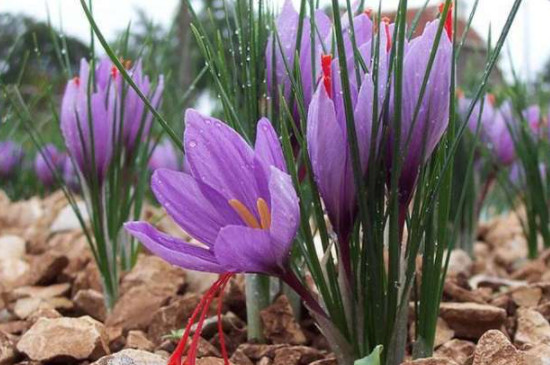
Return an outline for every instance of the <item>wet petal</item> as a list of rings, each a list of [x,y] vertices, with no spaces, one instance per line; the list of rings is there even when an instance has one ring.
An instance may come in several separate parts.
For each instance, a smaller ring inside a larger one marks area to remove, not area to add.
[[[274,167],[271,167],[271,175],[269,183],[269,187],[271,196],[271,224],[270,233],[273,240],[273,244],[277,246],[280,251],[284,253],[289,251],[298,228],[300,221],[299,199],[298,198],[290,176]]]
[[[148,223],[144,222],[127,222],[124,226],[127,231],[144,245],[153,253],[170,263],[186,269],[217,273],[226,272],[217,262],[213,254],[207,249],[195,246],[184,241],[161,232]]]
[[[257,124],[257,129],[255,147],[256,156],[268,166],[274,166],[282,171],[286,171],[286,164],[284,158],[283,153],[279,139],[269,120],[263,117]]]

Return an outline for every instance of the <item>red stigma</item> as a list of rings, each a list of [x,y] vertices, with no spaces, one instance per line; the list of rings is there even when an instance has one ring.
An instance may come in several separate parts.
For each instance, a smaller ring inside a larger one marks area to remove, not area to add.
[[[329,97],[330,98],[332,98],[332,92],[331,71],[332,55],[328,54],[324,55],[322,55],[321,60],[322,66],[323,78],[324,86]]]
[[[367,17],[371,18],[371,17],[373,10],[373,9],[369,7],[370,8],[366,8],[364,11],[364,13]]]
[[[390,51],[392,46],[392,42],[391,35],[389,27],[390,23],[390,19],[387,17],[383,17],[381,20],[384,24],[386,36],[386,51],[388,52]]]
[[[117,70],[116,66],[112,66],[111,71],[111,77],[112,75],[113,79],[116,79],[118,75],[118,68]]]
[[[487,93],[487,99],[491,106],[494,106],[496,103],[496,99],[494,95],[489,93],[488,95]]]
[[[77,77],[74,77],[73,80],[76,86],[79,87],[80,85],[80,79],[77,75]]]
[[[456,91],[456,96],[459,98],[464,98],[465,95],[463,90],[459,88],[457,88]]]
[[[453,3],[451,2],[449,6],[449,7],[445,21],[444,27],[449,38],[449,40],[452,40],[453,34],[453,15],[452,17],[453,9]],[[439,10],[442,15],[445,7],[445,3],[441,3],[439,6]]]
[[[182,337],[176,348],[168,361],[168,365],[182,365],[182,357],[186,349],[187,341],[190,336],[191,329],[200,313],[195,332],[192,337],[191,343],[188,349],[185,361],[185,365],[195,365],[197,353],[199,345],[201,331],[212,302],[218,296],[219,301],[217,306],[218,328],[221,348],[221,352],[224,360],[224,365],[229,365],[229,360],[223,334],[221,320],[222,298],[224,290],[229,281],[233,275],[232,273],[221,274],[219,278],[202,297],[200,302],[190,317]]]

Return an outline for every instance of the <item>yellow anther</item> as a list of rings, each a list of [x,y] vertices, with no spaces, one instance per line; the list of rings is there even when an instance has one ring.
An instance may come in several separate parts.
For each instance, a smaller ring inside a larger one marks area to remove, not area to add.
[[[237,213],[240,217],[249,227],[254,228],[260,228],[260,225],[257,220],[254,216],[243,203],[236,199],[230,199],[228,202],[230,205]]]
[[[261,228],[265,230],[269,230],[270,229],[271,221],[271,214],[269,210],[269,208],[265,200],[261,198],[260,197],[257,201],[257,207],[260,217],[261,224]]]

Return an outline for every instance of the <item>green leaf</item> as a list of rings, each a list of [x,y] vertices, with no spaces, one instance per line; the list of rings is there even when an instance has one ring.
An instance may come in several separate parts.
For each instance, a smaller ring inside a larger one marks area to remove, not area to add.
[[[366,357],[362,359],[356,360],[353,365],[380,365],[381,363],[380,356],[383,349],[383,345],[378,345],[372,352],[371,354]]]

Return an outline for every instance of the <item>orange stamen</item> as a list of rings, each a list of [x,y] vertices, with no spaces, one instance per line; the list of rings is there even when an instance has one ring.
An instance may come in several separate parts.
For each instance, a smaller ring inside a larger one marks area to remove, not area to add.
[[[324,86],[329,97],[330,98],[332,98],[332,92],[331,71],[332,55],[328,54],[324,55],[322,55],[321,60],[322,66],[323,78]]]
[[[269,208],[265,200],[261,198],[260,197],[257,201],[257,207],[260,218],[261,228],[265,230],[269,230],[271,225],[271,214],[269,210]]]
[[[261,228],[261,227],[256,218],[250,211],[243,203],[236,199],[230,199],[228,202],[231,207],[235,210],[240,217],[246,224],[248,226],[252,228],[257,228],[257,229]]]
[[[453,3],[451,2],[449,7],[445,21],[444,27],[448,36],[451,41],[453,37],[453,8]],[[441,3],[439,6],[439,10],[442,15],[445,7],[445,3]]]

